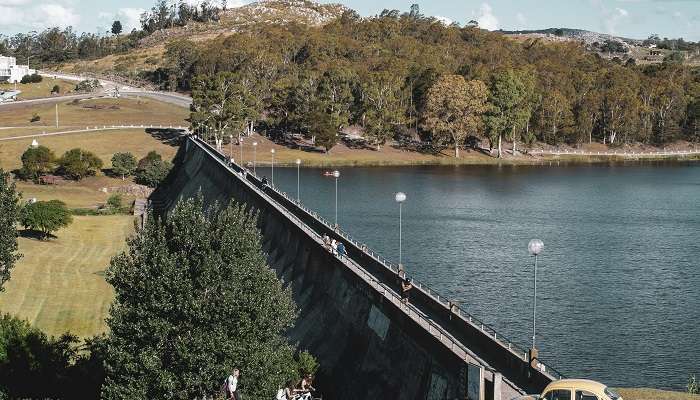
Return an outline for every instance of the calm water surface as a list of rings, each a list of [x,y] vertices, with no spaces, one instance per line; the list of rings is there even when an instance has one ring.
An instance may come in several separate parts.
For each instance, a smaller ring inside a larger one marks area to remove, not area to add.
[[[403,260],[409,273],[461,304],[464,308],[527,349],[532,337],[532,261],[527,252],[528,240],[537,237],[544,241],[545,249],[538,262],[538,344],[543,359],[568,376],[593,378],[614,386],[644,386],[683,389],[690,374],[700,375],[700,165],[653,165],[549,167],[456,167],[344,168],[339,183],[339,222],[346,231],[390,259],[398,260],[398,207],[394,200],[395,191],[403,191],[409,196],[403,207],[404,225]],[[322,177],[320,169],[301,169],[301,201],[332,221],[334,213],[334,180]],[[275,168],[275,183],[290,194],[296,196],[296,169]],[[270,176],[269,169],[259,168],[259,174]]]

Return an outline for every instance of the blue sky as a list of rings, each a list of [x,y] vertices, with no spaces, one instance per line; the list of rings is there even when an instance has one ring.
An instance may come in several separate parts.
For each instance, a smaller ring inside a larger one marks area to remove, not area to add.
[[[634,38],[645,38],[654,33],[664,37],[682,37],[687,40],[700,41],[700,0],[521,0],[517,1],[495,0],[432,0],[428,1],[410,0],[338,0],[321,2],[340,2],[366,16],[376,14],[385,8],[407,10],[412,3],[419,3],[422,13],[462,23],[475,19],[479,21],[481,26],[488,29],[536,29],[552,27],[580,28]],[[113,19],[119,19],[129,29],[137,24],[140,13],[153,5],[154,0],[0,0],[0,33],[5,35],[32,30],[39,30],[52,25],[66,26],[71,25],[79,31],[97,32],[106,30]],[[243,4],[249,1],[228,0],[229,4]]]

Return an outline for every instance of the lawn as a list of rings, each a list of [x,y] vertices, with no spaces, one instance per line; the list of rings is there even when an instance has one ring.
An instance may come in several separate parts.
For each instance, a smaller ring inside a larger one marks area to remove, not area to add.
[[[113,298],[113,290],[104,278],[104,271],[113,255],[125,248],[125,239],[133,230],[133,217],[122,216],[76,216],[72,225],[59,231],[56,239],[46,241],[24,238],[19,239],[20,252],[24,255],[18,262],[5,289],[0,295],[0,311],[16,315],[27,320],[50,335],[57,335],[69,331],[85,338],[105,331],[104,321]]]
[[[695,395],[679,392],[673,392],[654,389],[642,388],[619,388],[621,389],[616,389],[625,400],[700,400],[700,395]]]
[[[154,150],[161,154],[166,159],[172,158],[177,151],[176,147],[165,142],[141,129],[126,129],[120,130],[93,131],[52,136],[0,141],[0,167],[9,170],[21,167],[21,155],[30,145],[33,139],[37,140],[39,144],[46,146],[53,150],[56,156],[60,157],[65,151],[77,147],[94,152],[103,162],[105,168],[109,168],[112,155],[117,152],[131,151],[138,159],[144,156],[150,151]]]
[[[69,81],[60,79],[56,79],[44,77],[44,79],[40,83],[17,84],[16,88],[22,92],[18,97],[18,99],[23,100],[48,97],[52,96],[51,91],[54,85],[58,85],[60,89],[59,94],[65,94],[74,90],[76,83]],[[0,85],[0,91],[9,90],[15,90],[15,84],[4,83]]]
[[[99,98],[75,101],[67,100],[49,104],[28,104],[16,103],[5,106],[7,111],[0,112],[0,127],[18,127],[27,129],[0,130],[0,137],[16,136],[28,133],[35,133],[39,130],[55,128],[55,120],[56,104],[58,104],[59,128],[70,128],[92,126],[115,125],[139,125],[144,124],[181,125],[185,126],[189,125],[185,120],[189,115],[189,110],[172,104],[145,98]],[[39,115],[40,121],[30,122],[34,114]]]

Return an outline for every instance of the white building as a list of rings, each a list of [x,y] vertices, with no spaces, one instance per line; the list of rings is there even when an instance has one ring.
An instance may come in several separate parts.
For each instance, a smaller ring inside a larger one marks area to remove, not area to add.
[[[15,57],[8,57],[0,55],[0,82],[9,82],[11,83],[20,82],[23,76],[33,74],[37,71],[30,69],[28,65],[17,65]]]

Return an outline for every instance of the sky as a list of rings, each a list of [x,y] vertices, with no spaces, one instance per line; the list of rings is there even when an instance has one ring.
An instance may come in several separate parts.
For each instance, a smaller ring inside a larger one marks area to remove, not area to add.
[[[327,1],[323,3],[338,2],[358,11],[363,16],[376,15],[386,8],[407,11],[413,3],[418,3],[423,14],[437,17],[447,22],[457,22],[464,24],[472,19],[478,21],[481,27],[489,30],[502,29],[508,30],[539,29],[554,27],[578,28],[642,40],[652,34],[672,38],[682,37],[687,40],[700,41],[700,0],[490,0],[339,0]],[[154,4],[156,0],[0,0],[0,34],[11,35],[15,33],[41,29],[52,26],[72,26],[79,32],[101,33],[106,31],[115,19],[121,20],[126,32],[138,26],[139,15]],[[250,2],[243,0],[228,0],[229,7]],[[199,0],[187,0],[192,3]]]

